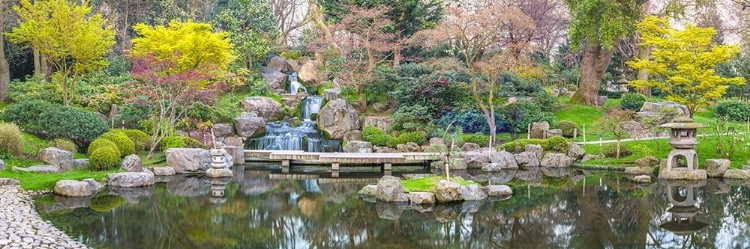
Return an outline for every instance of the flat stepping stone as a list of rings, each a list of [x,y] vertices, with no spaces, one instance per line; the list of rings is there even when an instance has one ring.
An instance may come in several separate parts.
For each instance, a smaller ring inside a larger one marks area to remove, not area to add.
[[[15,166],[11,168],[15,171],[29,172],[40,173],[55,173],[59,172],[58,168],[54,166],[48,165],[38,165],[36,166],[32,166],[25,168],[21,167],[17,167]]]

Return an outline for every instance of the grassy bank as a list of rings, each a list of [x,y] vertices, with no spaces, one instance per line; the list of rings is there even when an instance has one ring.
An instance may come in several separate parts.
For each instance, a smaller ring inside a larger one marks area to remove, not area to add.
[[[431,177],[426,177],[417,179],[409,180],[405,180],[401,182],[404,187],[405,192],[434,192],[436,185],[439,181],[443,179],[441,176],[435,176]],[[459,177],[451,177],[450,180],[458,183],[463,186],[470,185],[480,185],[477,183],[472,181],[468,181],[463,179]]]
[[[92,178],[98,181],[104,180],[108,174],[117,172],[120,170],[103,171],[97,172],[85,170],[77,170],[61,173],[32,173],[7,170],[0,171],[0,178],[13,178],[21,181],[21,187],[26,190],[46,190],[54,188],[55,183],[60,180],[80,180],[88,178]]]

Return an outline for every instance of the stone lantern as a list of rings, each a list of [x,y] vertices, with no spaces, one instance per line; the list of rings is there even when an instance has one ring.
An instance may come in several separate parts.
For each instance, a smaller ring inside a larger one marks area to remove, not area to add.
[[[211,180],[210,193],[210,197],[209,201],[214,204],[221,204],[225,203],[227,199],[226,198],[225,192],[226,186],[231,180],[230,178],[215,178]]]
[[[673,186],[667,182],[668,199],[672,206],[666,211],[670,213],[671,219],[667,222],[663,222],[659,227],[669,230],[677,235],[684,236],[691,235],[709,225],[696,219],[700,210],[697,206],[697,200],[698,186]]]
[[[617,83],[619,87],[619,92],[622,93],[628,93],[629,91],[628,87],[627,86],[629,82],[623,75],[617,82]]]
[[[706,171],[698,169],[698,157],[695,148],[698,144],[697,137],[697,129],[704,127],[702,124],[696,123],[691,119],[686,117],[681,117],[676,119],[671,123],[664,124],[660,127],[670,128],[670,139],[669,143],[673,148],[668,157],[665,166],[660,172],[659,177],[669,179],[706,179]],[[680,156],[686,158],[687,168],[678,168],[678,160]]]
[[[211,178],[232,177],[232,172],[225,164],[224,155],[226,154],[226,150],[222,149],[210,149],[210,155],[212,160],[211,164],[211,168],[206,171],[206,175]]]

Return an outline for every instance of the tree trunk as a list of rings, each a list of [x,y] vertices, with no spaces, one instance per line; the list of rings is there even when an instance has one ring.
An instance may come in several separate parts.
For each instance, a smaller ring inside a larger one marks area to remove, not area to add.
[[[599,105],[605,103],[599,103],[598,91],[605,71],[611,60],[614,50],[613,48],[604,48],[597,42],[591,47],[587,49],[584,55],[582,63],[581,84],[570,101],[574,103],[580,103],[588,105]]]
[[[650,48],[644,47],[640,47],[639,50],[639,58],[642,60],[648,60],[650,57]],[[637,80],[647,81],[648,79],[649,73],[648,75],[648,70],[644,68],[643,68],[638,71]],[[644,88],[640,90],[640,93],[648,97],[651,97],[651,88],[647,87],[644,87]]]
[[[620,158],[621,148],[620,140],[618,138],[616,146],[616,158],[618,159]]]
[[[5,101],[10,81],[10,73],[9,64],[5,53],[4,42],[4,34],[0,31],[0,101]],[[0,13],[0,27],[2,27],[4,22],[4,13]],[[4,5],[0,4],[0,12],[3,8]],[[0,0],[1,3],[5,0]]]
[[[399,66],[402,59],[401,46],[398,45],[394,47],[393,67]]]
[[[36,50],[33,50],[34,66],[35,74],[40,75],[42,75],[44,72],[41,66],[42,62],[40,53]]]

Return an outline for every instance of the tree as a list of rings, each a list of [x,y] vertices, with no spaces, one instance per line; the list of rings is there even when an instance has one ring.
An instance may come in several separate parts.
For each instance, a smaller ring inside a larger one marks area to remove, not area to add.
[[[621,140],[629,136],[629,131],[626,127],[626,123],[633,120],[635,116],[635,112],[632,110],[621,110],[615,109],[605,116],[604,116],[597,120],[593,126],[601,132],[611,134],[615,137],[616,141],[616,158],[620,159],[621,145]]]
[[[130,55],[134,65],[131,73],[136,81],[131,88],[131,102],[142,104],[151,107],[150,120],[153,130],[151,144],[156,145],[173,130],[176,124],[185,117],[185,113],[190,105],[197,102],[210,104],[219,84],[211,84],[210,79],[234,60],[230,53],[232,46],[224,32],[215,33],[211,31],[211,25],[191,22],[183,23],[172,21],[168,27],[158,26],[153,27],[142,24],[136,25],[135,30],[141,35],[133,40],[133,48]],[[155,146],[153,146],[148,157],[152,156]]]
[[[105,22],[100,14],[91,14],[91,9],[86,1],[80,6],[66,0],[40,0],[32,4],[27,0],[21,0],[20,5],[13,8],[19,17],[19,25],[6,34],[11,42],[20,43],[35,50],[48,62],[52,64],[56,71],[55,76],[60,79],[64,105],[69,105],[74,96],[76,77],[107,65],[108,62],[104,56],[109,52],[114,44],[114,31]]]
[[[133,48],[130,52],[136,57],[152,55],[158,60],[171,61],[177,65],[173,68],[169,70],[184,71],[212,66],[218,69],[222,69],[235,59],[231,53],[233,47],[229,40],[227,32],[212,32],[211,25],[203,23],[197,23],[189,21],[185,23],[173,21],[167,26],[150,26],[141,23],[133,27],[140,37],[132,39]]]
[[[688,24],[684,30],[675,30],[669,23],[669,19],[650,16],[636,25],[641,37],[640,46],[647,46],[652,48],[651,57],[647,60],[637,58],[627,64],[635,69],[647,69],[652,77],[648,80],[639,80],[631,81],[630,85],[639,89],[646,87],[656,88],[666,92],[668,100],[686,105],[690,112],[691,117],[695,112],[723,95],[730,85],[741,85],[745,83],[745,79],[741,77],[724,78],[716,73],[716,68],[718,64],[724,63],[736,57],[739,52],[739,47],[732,45],[719,45],[712,43],[712,38],[716,32],[711,28],[700,28]]]
[[[306,26],[311,20],[309,8],[306,4],[308,2],[304,0],[271,0],[270,5],[273,11],[273,16],[277,27],[280,33],[278,43],[284,45],[288,45],[293,38],[293,33]]]
[[[569,33],[572,49],[585,51],[582,62],[581,82],[578,89],[572,98],[571,102],[593,105],[604,104],[599,102],[598,92],[603,75],[615,51],[614,46],[620,39],[631,32],[633,25],[640,17],[642,0],[566,0],[571,18]]]
[[[265,0],[234,0],[229,2],[228,6],[215,18],[214,22],[216,27],[227,32],[234,46],[235,52],[244,68],[249,70],[253,68],[254,62],[259,59],[264,59],[272,47],[279,35],[279,31],[276,26],[272,15],[271,8]]]
[[[5,51],[4,34],[3,32],[5,28],[5,19],[9,14],[6,9],[9,9],[9,5],[8,0],[0,0],[0,101],[4,101],[6,97],[10,81],[10,68],[7,57]]]
[[[490,141],[494,141],[496,136],[495,104],[496,87],[503,82],[498,82],[501,72],[526,73],[534,72],[529,59],[522,53],[509,53],[501,51],[503,37],[507,36],[509,30],[528,29],[534,29],[532,21],[519,8],[496,4],[492,4],[488,6],[450,6],[446,8],[446,16],[435,29],[424,30],[412,38],[428,46],[439,46],[447,42],[451,42],[454,57],[461,59],[460,67],[470,75],[469,90],[482,113],[490,129]],[[526,51],[522,48],[515,48],[519,51]]]

